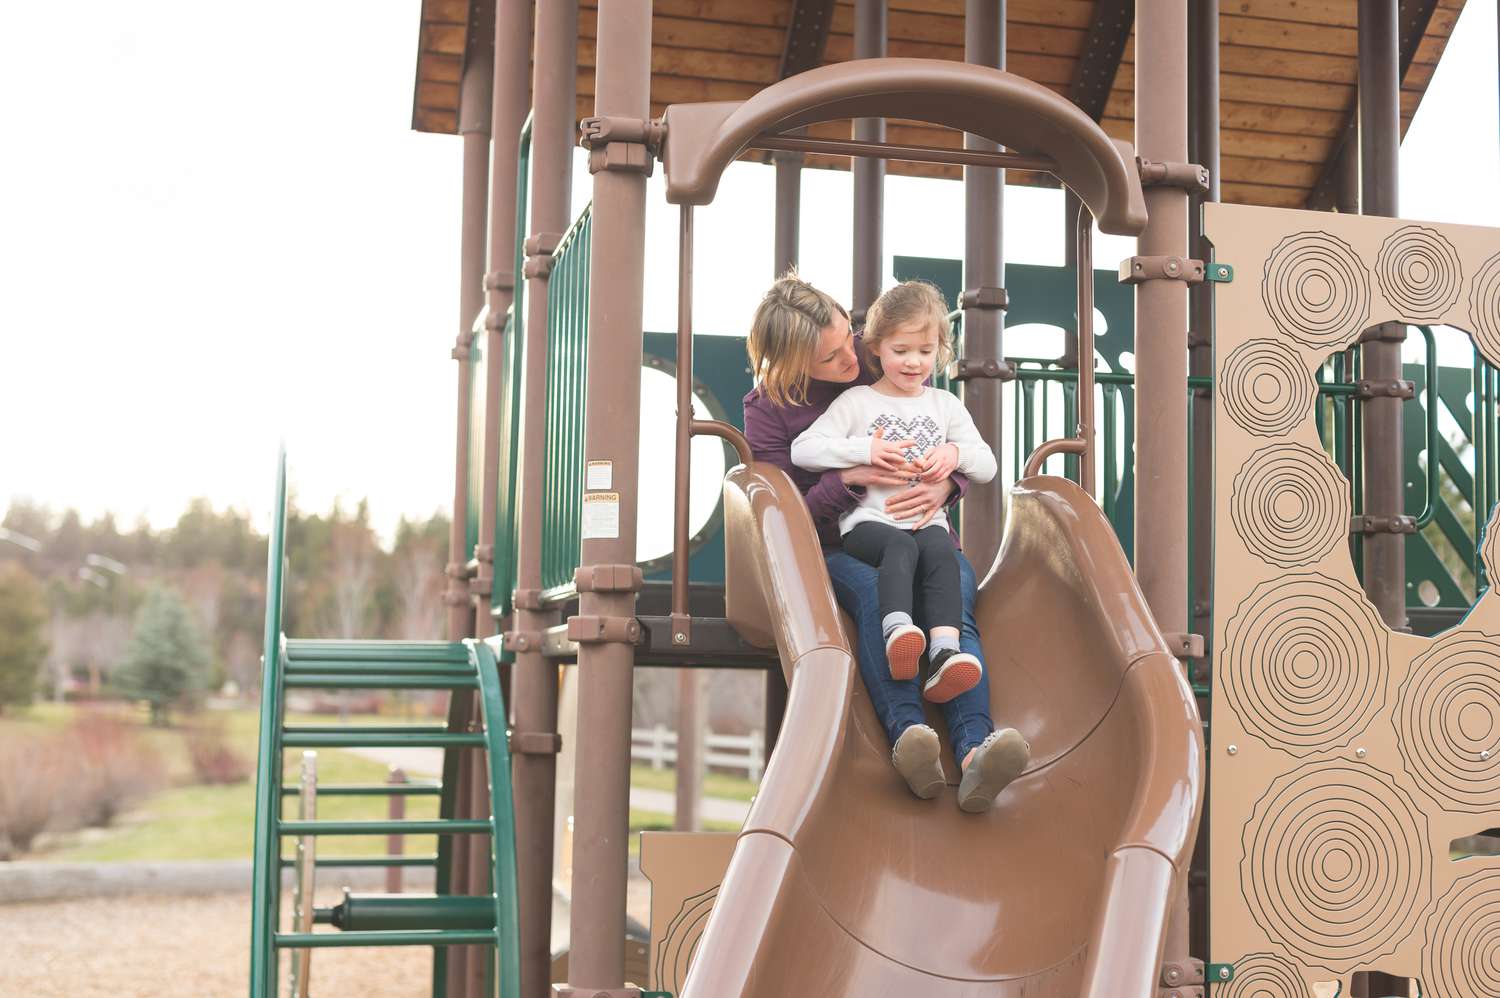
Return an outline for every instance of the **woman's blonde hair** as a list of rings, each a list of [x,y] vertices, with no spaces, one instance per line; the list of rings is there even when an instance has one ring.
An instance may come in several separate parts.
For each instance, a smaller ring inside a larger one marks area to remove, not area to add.
[[[756,310],[747,341],[747,349],[755,382],[774,405],[804,405],[810,377],[809,371],[817,350],[822,330],[832,324],[836,315],[848,316],[846,310],[833,298],[801,279],[792,268],[773,283]]]
[[[941,373],[952,360],[953,350],[949,310],[940,290],[927,281],[913,280],[903,282],[885,291],[868,309],[862,342],[870,368],[876,375],[881,373],[876,353],[881,342],[896,333],[917,328],[936,327],[938,335],[934,372]]]

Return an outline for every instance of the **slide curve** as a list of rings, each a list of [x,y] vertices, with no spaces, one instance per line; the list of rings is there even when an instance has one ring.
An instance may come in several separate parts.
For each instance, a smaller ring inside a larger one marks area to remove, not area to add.
[[[1032,764],[986,815],[961,814],[953,799],[958,777],[944,742],[950,788],[935,800],[915,799],[888,761],[889,745],[864,693],[807,510],[791,481],[774,466],[757,463],[732,469],[725,482],[727,614],[746,639],[779,651],[790,689],[781,735],[739,839],[683,991],[683,998],[911,995],[1029,998],[1155,998],[1170,897],[1186,875],[1203,794],[1203,741],[1195,702],[1136,585],[1125,556],[1098,506],[1070,481],[1048,477],[1027,478],[1013,489],[1002,552],[979,592],[976,611],[990,670],[994,720],[1021,729],[1033,747]]]

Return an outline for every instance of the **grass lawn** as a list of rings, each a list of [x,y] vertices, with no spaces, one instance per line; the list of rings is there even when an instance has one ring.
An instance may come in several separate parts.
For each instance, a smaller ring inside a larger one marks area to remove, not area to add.
[[[119,705],[104,708],[128,719],[161,758],[171,786],[120,817],[110,827],[44,834],[26,859],[78,862],[233,859],[251,856],[254,824],[254,784],[252,780],[231,786],[194,785],[184,739],[186,726],[197,723],[220,723],[231,746],[247,759],[255,758],[258,733],[258,713],[250,709],[207,711],[192,717],[177,717],[175,728],[150,727],[144,710]],[[324,784],[367,784],[384,782],[388,765],[347,751],[324,749],[318,753],[318,780]],[[82,712],[74,706],[48,703],[0,716],[0,735],[55,736]],[[319,801],[318,818],[349,820],[387,818],[386,798],[327,798]],[[320,856],[380,855],[388,850],[385,836],[324,838],[319,844]],[[741,777],[710,773],[705,778],[704,795],[748,802],[757,785]],[[630,851],[637,852],[639,830],[671,830],[671,814],[631,809]],[[673,771],[632,766],[632,785],[671,792],[676,782]],[[434,796],[405,799],[407,818],[436,818],[438,803]],[[433,836],[410,836],[403,847],[406,854],[430,854],[436,850]],[[299,750],[288,750],[284,780],[289,786],[298,783]],[[337,724],[337,715],[293,715],[288,721],[303,724]],[[738,831],[734,823],[705,821],[706,831]],[[352,724],[389,722],[393,719],[356,716]],[[296,816],[296,798],[287,798],[286,815]],[[286,842],[285,855],[293,854],[293,842]]]
[[[703,786],[703,796],[749,802],[758,790],[758,784],[742,777],[712,772],[705,774]],[[675,791],[675,771],[670,769],[656,770],[647,765],[631,765],[631,786],[667,791]]]

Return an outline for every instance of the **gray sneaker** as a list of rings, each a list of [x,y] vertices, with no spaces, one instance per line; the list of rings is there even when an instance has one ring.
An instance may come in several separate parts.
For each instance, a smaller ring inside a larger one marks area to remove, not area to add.
[[[958,805],[961,810],[971,813],[983,813],[991,808],[997,796],[1016,778],[1022,773],[1029,759],[1029,745],[1017,730],[1005,727],[994,732],[981,743],[968,767],[964,770],[958,792]]]
[[[940,761],[940,744],[936,731],[927,724],[909,726],[899,737],[892,750],[892,763],[905,780],[915,796],[922,799],[932,799],[942,791],[946,784]]]

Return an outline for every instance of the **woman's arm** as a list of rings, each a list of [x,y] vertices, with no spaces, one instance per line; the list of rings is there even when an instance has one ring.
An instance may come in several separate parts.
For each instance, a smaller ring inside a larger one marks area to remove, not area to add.
[[[781,468],[801,487],[805,477],[790,460],[791,437],[776,409],[768,404],[751,403],[744,406],[745,432],[755,460],[771,463]],[[854,508],[863,498],[863,489],[852,491],[845,478],[852,482],[858,469],[834,470],[825,471],[803,494],[815,523],[837,523],[841,516]]]

